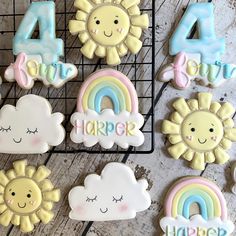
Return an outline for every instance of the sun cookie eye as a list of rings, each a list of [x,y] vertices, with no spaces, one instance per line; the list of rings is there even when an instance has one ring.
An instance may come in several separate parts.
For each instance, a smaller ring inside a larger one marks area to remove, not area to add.
[[[15,192],[12,192],[11,195],[14,196],[16,195]]]
[[[212,128],[209,129],[210,132],[214,132],[214,129]]]
[[[195,132],[195,128],[191,128],[191,131],[194,132]]]
[[[96,20],[96,24],[99,25],[100,23],[100,21],[98,20]]]
[[[116,20],[115,19],[114,24],[118,24],[119,22],[120,21]]]
[[[27,198],[31,198],[31,194],[27,194]]]

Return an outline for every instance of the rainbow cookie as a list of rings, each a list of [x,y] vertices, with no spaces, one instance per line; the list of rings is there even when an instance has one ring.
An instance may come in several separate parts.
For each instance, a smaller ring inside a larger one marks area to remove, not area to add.
[[[149,23],[148,14],[141,14],[140,10],[138,6],[140,2],[139,0],[112,0],[108,1],[104,0],[75,0],[75,6],[78,10],[76,16],[76,20],[71,20],[69,24],[69,28],[72,35],[79,35],[80,41],[84,44],[81,50],[82,54],[91,60],[95,55],[101,58],[106,58],[107,64],[112,65],[120,64],[120,57],[123,57],[129,51],[134,54],[138,53],[142,46],[142,42],[139,40],[142,33],[142,29],[148,28]]]
[[[17,57],[15,62],[8,67],[5,73],[5,79],[10,82],[16,81],[21,88],[26,89],[30,89],[34,86],[34,82],[38,80],[42,81],[46,86],[53,86],[57,88],[61,87],[68,81],[76,77],[78,73],[77,68],[72,64],[64,63],[59,61],[59,57],[64,55],[64,42],[60,39],[56,38],[55,31],[55,3],[51,1],[44,2],[32,2],[21,23],[13,41],[13,52]],[[31,38],[35,29],[37,22],[39,22],[40,39],[33,39]]]
[[[171,188],[167,194],[164,206],[164,213],[165,217],[160,220],[160,225],[164,233],[164,236],[203,236],[230,236],[234,229],[234,223],[227,219],[227,208],[225,199],[220,189],[213,183],[202,177],[187,177],[180,180]],[[197,215],[192,213],[193,209],[192,208],[193,204],[197,204],[199,210]]]
[[[121,220],[132,219],[136,217],[136,213],[142,211],[147,210],[151,204],[151,200],[148,190],[147,192],[148,184],[147,179],[136,180],[134,173],[131,168],[122,163],[109,163],[104,168],[100,176],[96,174],[91,174],[86,177],[84,182],[84,186],[77,186],[71,189],[68,198],[71,210],[69,216],[72,219],[82,221],[102,221]]]
[[[216,37],[214,27],[214,5],[211,3],[194,3],[189,6],[170,40],[170,55],[175,56],[174,62],[169,65],[160,73],[159,80],[166,82],[171,80],[176,88],[181,89],[185,89],[189,87],[192,80],[199,80],[203,85],[213,87],[219,86],[228,80],[236,77],[236,65],[224,63],[221,60],[221,55],[225,50],[225,43],[224,39],[218,38]],[[187,39],[195,23],[197,23],[198,27],[199,39]]]
[[[33,166],[27,166],[27,160],[20,160],[13,163],[14,168],[7,171],[1,170],[0,173],[0,196],[1,200],[0,209],[0,224],[6,227],[12,224],[20,227],[20,230],[25,233],[33,231],[35,225],[41,221],[45,224],[48,224],[54,217],[52,210],[54,203],[59,201],[60,197],[60,189],[55,189],[48,177],[51,172],[46,166],[41,166],[37,168]]]
[[[212,102],[212,94],[208,93],[198,93],[198,98],[186,100],[182,98],[177,99],[172,105],[175,110],[171,115],[169,120],[164,120],[162,126],[162,133],[168,135],[168,139],[171,145],[168,149],[169,154],[175,159],[182,157],[186,160],[191,162],[191,168],[199,170],[205,170],[205,163],[210,163],[225,164],[231,157],[224,151],[231,148],[232,142],[236,141],[236,128],[234,128],[234,122],[232,118],[235,110],[230,103],[221,104],[217,102]]]
[[[136,146],[142,145],[144,141],[144,137],[142,133],[139,129],[143,126],[144,122],[143,116],[138,111],[138,99],[136,91],[131,81],[123,74],[117,71],[110,69],[104,69],[96,72],[89,76],[80,89],[77,104],[77,112],[72,115],[71,122],[74,127],[71,133],[71,138],[74,143],[84,143],[85,146],[90,147],[98,143],[104,148],[108,149],[112,147],[115,143],[123,148],[128,148],[129,145]],[[102,104],[105,98],[109,98],[112,104],[113,109],[102,109]]]

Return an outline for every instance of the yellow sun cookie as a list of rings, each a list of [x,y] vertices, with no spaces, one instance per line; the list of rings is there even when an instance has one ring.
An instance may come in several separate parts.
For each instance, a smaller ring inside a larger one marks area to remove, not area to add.
[[[112,65],[117,65],[121,63],[120,58],[127,54],[128,51],[134,54],[138,53],[142,46],[140,39],[142,33],[142,29],[148,28],[149,24],[148,14],[141,14],[138,6],[139,0],[97,0],[76,0],[75,5],[78,9],[76,16],[76,20],[71,20],[69,24],[69,29],[72,35],[78,35],[80,41],[84,44],[81,50],[82,54],[91,60],[95,55],[101,58],[106,58],[107,64]]]
[[[27,160],[21,160],[13,163],[14,168],[7,171],[0,171],[0,224],[6,227],[11,223],[14,225],[19,226],[22,232],[31,232],[34,228],[34,224],[38,223],[41,221],[45,224],[51,221],[54,215],[51,210],[53,207],[54,202],[58,202],[60,198],[60,190],[55,188],[49,179],[47,179],[51,172],[45,166],[41,166],[37,169],[32,166],[27,166]]]
[[[175,110],[171,115],[169,120],[164,120],[162,126],[162,133],[168,135],[168,139],[171,145],[168,149],[169,154],[175,159],[183,158],[186,160],[191,162],[190,166],[194,169],[201,170],[205,170],[205,163],[212,163],[223,164],[228,161],[230,157],[225,150],[229,149],[234,141],[236,141],[236,128],[234,128],[234,123],[231,117],[234,114],[235,110],[230,103],[221,104],[216,102],[212,102],[212,94],[208,93],[198,93],[198,98],[196,99],[185,100],[184,98],[179,98],[173,103],[173,107]]]

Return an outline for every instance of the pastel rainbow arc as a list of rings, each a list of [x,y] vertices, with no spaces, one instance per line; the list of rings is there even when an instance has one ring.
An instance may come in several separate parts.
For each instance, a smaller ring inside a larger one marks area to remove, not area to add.
[[[227,210],[225,198],[219,188],[213,183],[203,178],[195,177],[190,177],[181,180],[175,184],[173,188],[169,192],[166,199],[165,206],[165,212],[166,216],[175,218],[178,216],[182,216],[187,219],[191,218],[190,217],[190,208],[193,203],[195,203],[199,206],[202,217],[206,220],[216,218],[220,218],[223,220],[227,220]]]
[[[89,109],[94,110],[98,113],[102,112],[101,111],[101,107],[102,101],[104,97],[109,97],[112,102],[113,106],[114,113],[118,114],[124,110],[129,112],[138,113],[138,99],[136,91],[134,86],[130,80],[123,74],[115,70],[111,69],[103,69],[105,70],[100,70],[90,75],[82,85],[79,93],[77,105],[77,112],[84,112]]]

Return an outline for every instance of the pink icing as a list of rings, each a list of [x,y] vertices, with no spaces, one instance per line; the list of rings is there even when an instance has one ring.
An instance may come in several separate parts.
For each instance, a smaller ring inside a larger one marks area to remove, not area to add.
[[[127,204],[123,204],[119,206],[119,211],[122,212],[126,212],[128,209],[128,205]]]
[[[19,85],[23,87],[27,87],[27,86],[29,82],[28,77],[26,73],[22,67],[22,66],[26,60],[26,56],[27,57],[25,53],[20,53],[17,57],[17,58],[14,64],[13,63],[13,67],[15,78],[15,79]]]
[[[36,146],[41,143],[41,138],[36,136],[37,137],[33,137],[32,140],[32,145],[35,146]]]
[[[163,72],[163,77],[164,77],[172,71],[174,71],[174,77],[173,79],[178,88],[184,89],[187,88],[190,84],[190,78],[186,72],[186,71],[184,68],[184,66],[187,61],[187,56],[184,52],[180,52],[175,58],[174,63],[171,64],[171,66],[172,68]]]
[[[83,97],[85,93],[88,86],[95,80],[100,77],[107,76],[111,76],[116,78],[120,80],[128,89],[130,94],[132,105],[132,112],[134,113],[138,113],[138,100],[137,93],[131,81],[123,74],[115,70],[111,69],[103,69],[105,70],[100,70],[97,72],[96,72],[89,76],[87,80],[83,83],[81,88],[79,94],[77,102],[77,111],[80,112],[84,112],[83,106],[82,103]]]
[[[172,217],[172,203],[174,198],[179,190],[180,190],[187,185],[196,184],[201,184],[206,186],[213,190],[219,199],[221,204],[221,213],[222,211],[221,219],[223,220],[227,220],[227,208],[225,199],[220,190],[216,185],[202,178],[192,177],[194,178],[187,178],[183,180],[181,180],[173,187],[169,193],[165,202],[165,212],[166,216],[171,217]]]

